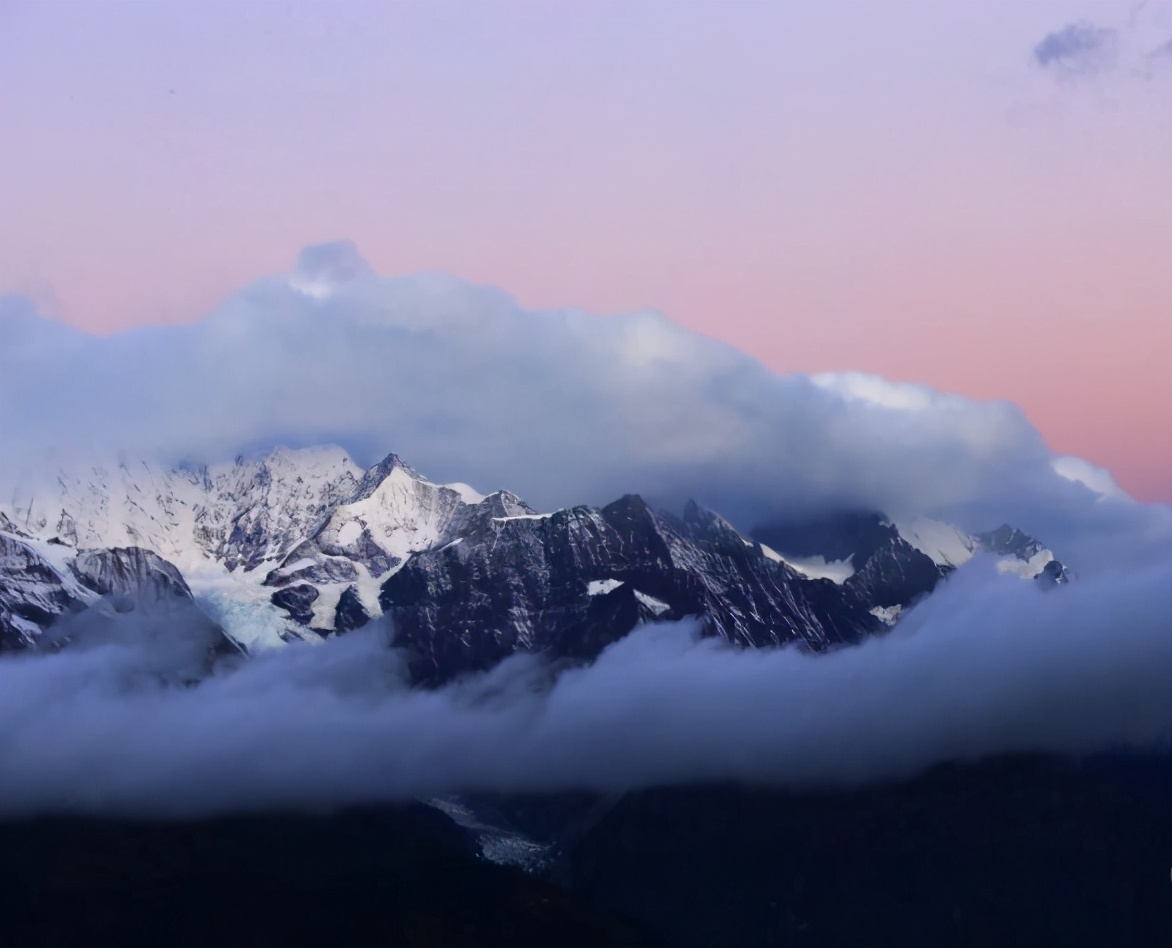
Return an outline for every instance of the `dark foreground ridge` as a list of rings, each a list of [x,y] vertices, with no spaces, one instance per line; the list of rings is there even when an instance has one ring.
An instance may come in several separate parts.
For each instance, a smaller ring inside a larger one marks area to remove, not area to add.
[[[606,798],[572,795],[469,801],[478,811],[551,844],[556,854],[544,879],[479,859],[473,837],[430,807],[367,807],[329,816],[263,815],[169,824],[55,818],[0,825],[0,943],[8,946],[67,945],[302,946],[661,945],[697,948],[716,946],[997,946],[1161,946],[1172,942],[1172,756],[1103,758],[1081,766],[1052,757],[1017,755],[970,765],[945,765],[909,782],[837,792],[800,792],[724,785],[654,789]]]
[[[686,948],[717,945],[968,947],[1164,946],[1172,943],[1172,758],[1115,760],[1084,769],[1054,758],[1012,757],[966,766],[946,765],[908,783],[833,794],[810,794],[738,787],[665,788],[626,796],[572,846],[561,870],[574,889],[600,905],[641,920],[669,944]]]
[[[186,823],[162,823],[56,818],[0,825],[0,944],[7,946],[124,946],[128,948],[170,946],[318,948],[374,945],[440,948],[451,946],[579,946],[583,948],[656,945],[634,924],[589,905],[585,900],[551,883],[480,859],[473,841],[437,810],[418,804],[413,806],[356,808],[331,816],[278,814],[242,816]]]

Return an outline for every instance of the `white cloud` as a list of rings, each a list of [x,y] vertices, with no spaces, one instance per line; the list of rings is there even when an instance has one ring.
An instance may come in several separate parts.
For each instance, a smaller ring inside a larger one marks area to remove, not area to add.
[[[1167,747],[1172,739],[1172,641],[1166,622],[1172,611],[1172,559],[1121,578],[1077,583],[1048,592],[997,573],[992,562],[978,562],[913,611],[891,635],[820,657],[791,650],[734,650],[713,639],[696,641],[689,624],[644,627],[612,647],[591,667],[564,672],[551,687],[536,658],[518,656],[488,673],[434,692],[410,690],[403,683],[400,655],[385,645],[385,628],[370,628],[318,646],[300,645],[265,654],[192,688],[162,687],[139,671],[155,660],[143,647],[103,647],[0,660],[0,817],[58,808],[174,815],[276,805],[319,806],[476,790],[539,791],[579,788],[608,790],[710,779],[794,783],[847,782],[908,774],[932,762],[1009,751],[1048,750],[1079,755],[1108,748]]]
[[[385,279],[372,274],[349,243],[308,249],[292,276],[265,279],[245,289],[200,323],[93,337],[38,317],[18,299],[0,300],[0,430],[4,431],[5,475],[49,469],[68,455],[119,449],[131,455],[214,461],[280,444],[339,443],[366,463],[392,449],[433,479],[466,481],[483,491],[509,487],[540,508],[609,500],[633,490],[670,505],[692,496],[747,528],[767,518],[840,506],[953,516],[980,530],[1007,519],[1057,545],[1056,531],[1107,517],[1086,485],[1059,474],[1040,435],[1012,403],[981,402],[861,375],[780,376],[727,346],[682,329],[653,312],[602,319],[577,310],[529,312],[502,292],[437,274]]]
[[[1168,744],[1172,722],[1172,510],[1128,500],[1104,472],[1078,459],[1055,458],[1017,408],[858,375],[778,376],[742,354],[646,313],[604,320],[578,311],[526,312],[501,292],[437,275],[387,279],[369,273],[349,245],[308,251],[295,275],[257,282],[200,324],[92,337],[38,317],[17,299],[0,300],[0,419],[6,476],[98,450],[210,460],[279,443],[339,442],[366,461],[393,449],[432,478],[515,489],[540,507],[609,500],[633,490],[670,502],[692,495],[746,526],[769,517],[840,507],[951,515],[974,529],[1009,521],[1041,537],[1078,571],[1079,581],[1046,593],[975,559],[883,638],[816,659],[791,650],[734,652],[713,641],[695,642],[687,625],[646,628],[621,641],[589,668],[564,672],[550,690],[538,659],[517,656],[483,676],[432,693],[409,690],[382,626],[318,646],[283,648],[189,689],[152,685],[158,635],[123,645],[104,635],[88,646],[51,655],[0,658],[0,814],[63,808],[181,813],[278,804],[319,805],[474,789],[617,788],[697,779],[846,780],[901,774],[940,759],[1030,748],[1082,753],[1114,745]]]
[[[1084,485],[1103,497],[1124,498],[1125,494],[1108,471],[1081,458],[1070,456],[1056,457],[1052,463],[1056,472],[1061,476]]]

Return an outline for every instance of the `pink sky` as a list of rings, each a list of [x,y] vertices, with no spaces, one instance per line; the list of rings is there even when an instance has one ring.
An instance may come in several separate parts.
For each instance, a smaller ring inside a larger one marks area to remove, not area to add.
[[[289,268],[302,245],[349,237],[381,274],[438,269],[507,289],[528,307],[574,305],[606,314],[651,307],[785,371],[864,370],[1021,405],[1055,450],[1105,464],[1134,495],[1172,502],[1172,172],[1172,54],[1148,55],[1172,38],[1172,4],[600,4],[503,5],[7,3],[0,17],[0,290],[29,294],[47,314],[95,332],[196,319],[247,281]],[[1031,52],[1047,35],[1081,20],[1109,30],[1099,55],[1041,66]]]

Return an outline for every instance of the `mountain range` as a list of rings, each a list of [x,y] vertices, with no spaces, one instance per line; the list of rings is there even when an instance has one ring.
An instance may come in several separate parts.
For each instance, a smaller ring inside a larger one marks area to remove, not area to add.
[[[1042,542],[1007,525],[976,535],[925,517],[896,521],[879,512],[849,512],[804,523],[763,524],[746,535],[716,513],[690,501],[679,514],[655,508],[638,495],[626,495],[603,507],[578,506],[540,513],[507,489],[485,495],[464,484],[434,484],[392,454],[365,470],[338,447],[278,449],[261,458],[171,467],[126,459],[64,470],[13,491],[0,506],[0,650],[57,648],[85,638],[110,635],[164,611],[191,645],[183,673],[193,675],[217,657],[347,633],[385,615],[393,620],[393,644],[405,648],[414,681],[433,685],[492,666],[515,652],[540,652],[557,661],[588,661],[641,622],[700,616],[703,632],[745,647],[795,645],[818,653],[883,633],[946,577],[982,552],[997,557],[997,568],[1048,585],[1067,582],[1071,573]]]

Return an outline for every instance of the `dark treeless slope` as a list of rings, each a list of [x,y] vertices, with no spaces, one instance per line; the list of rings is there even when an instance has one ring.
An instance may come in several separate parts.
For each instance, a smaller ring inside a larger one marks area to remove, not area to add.
[[[186,823],[148,823],[59,818],[0,824],[0,939],[5,948],[32,946],[307,946],[400,946],[418,948],[457,946],[638,946],[654,944],[632,924],[598,910],[553,884],[480,860],[471,841],[440,812],[418,806],[355,809],[330,817],[283,815],[245,816]]]
[[[911,781],[835,792],[799,792],[726,786],[653,789],[614,797],[496,800],[491,803],[509,824],[556,842],[562,854],[553,876],[595,904],[637,919],[668,944],[682,948],[721,946],[900,946],[906,948],[1041,946],[1160,946],[1172,945],[1172,758],[1132,756],[1100,759],[1082,766],[1048,756],[1019,756],[941,767]]]

